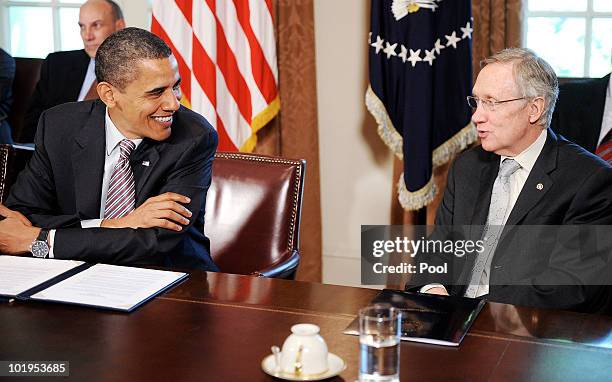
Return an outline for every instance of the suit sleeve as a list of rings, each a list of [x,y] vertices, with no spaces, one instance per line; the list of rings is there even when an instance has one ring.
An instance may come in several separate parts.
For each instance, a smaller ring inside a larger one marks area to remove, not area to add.
[[[205,133],[191,141],[173,168],[162,181],[165,182],[158,193],[175,192],[189,197],[192,201],[186,206],[193,214],[190,223],[179,232],[158,228],[130,229],[93,228],[85,229],[77,228],[57,229],[54,246],[55,259],[71,259],[118,264],[140,265],[163,264],[165,256],[170,256],[184,250],[185,242],[194,243],[201,242],[206,196],[212,177],[212,164],[218,141],[216,132],[211,128]],[[192,252],[195,248],[189,248]]]
[[[609,258],[612,251],[609,225],[612,224],[612,168],[602,167],[596,171],[583,183],[568,209],[563,226],[544,227],[549,229],[547,236],[554,234],[555,243],[551,250],[547,266],[544,271],[528,279],[518,280],[511,285],[502,286],[492,289],[490,296],[493,300],[510,300],[514,303],[542,307],[585,310],[590,311],[600,310],[601,306],[596,299],[602,298],[608,301],[612,282],[612,271]],[[543,252],[548,250],[542,247]]]
[[[23,134],[21,141],[26,142],[31,142],[36,134],[36,129],[42,112],[48,108],[48,101],[50,97],[49,81],[50,65],[50,60],[48,56],[43,62],[41,67],[40,78],[36,86],[24,118]]]
[[[51,163],[47,151],[47,134],[45,113],[43,113],[39,121],[35,141],[35,152],[25,168],[19,175],[6,201],[6,206],[20,212],[26,216],[35,226],[45,228],[74,227],[80,226],[80,218],[76,215],[58,215],[57,198]]]

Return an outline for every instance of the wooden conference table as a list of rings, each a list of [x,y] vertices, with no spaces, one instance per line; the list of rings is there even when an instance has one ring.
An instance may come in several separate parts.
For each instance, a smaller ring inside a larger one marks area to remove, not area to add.
[[[125,314],[65,305],[29,302],[0,303],[0,361],[70,361],[70,381],[275,381],[261,370],[260,361],[270,353],[271,344],[281,345],[294,323],[310,322],[319,325],[330,350],[347,361],[348,368],[332,381],[355,381],[358,371],[358,338],[340,333],[354,318],[357,311],[375,296],[375,290],[202,272],[194,272],[187,281],[130,314]],[[612,318],[488,303],[459,348],[405,342],[401,343],[401,381],[528,381],[592,381],[612,380]],[[41,377],[14,377],[16,381],[41,381]]]

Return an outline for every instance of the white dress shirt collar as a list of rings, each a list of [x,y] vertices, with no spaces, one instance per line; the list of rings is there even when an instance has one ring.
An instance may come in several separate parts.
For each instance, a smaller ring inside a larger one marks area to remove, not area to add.
[[[612,81],[608,80],[608,86],[606,94],[606,98],[604,108],[604,112],[602,120],[602,124],[598,141],[598,145],[602,143],[607,134],[612,130]]]
[[[112,152],[123,139],[128,139],[120,132],[111,119],[108,112],[108,108],[106,108],[105,115],[105,124],[106,146],[106,155],[110,156]],[[142,141],[142,139],[129,139],[135,144],[136,149]]]
[[[547,136],[547,129],[543,129],[537,139],[526,149],[515,157],[501,156],[500,161],[500,165],[503,160],[507,158],[514,159],[521,167],[523,169],[527,170],[528,173],[530,173],[545,144]]]

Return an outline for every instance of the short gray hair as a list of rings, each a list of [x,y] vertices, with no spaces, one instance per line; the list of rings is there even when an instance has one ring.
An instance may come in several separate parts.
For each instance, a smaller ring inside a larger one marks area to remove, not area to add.
[[[488,58],[484,59],[481,63],[482,67],[495,63],[512,63],[514,76],[517,86],[523,97],[533,98],[536,97],[543,97],[545,101],[544,111],[538,122],[544,129],[550,126],[554,109],[559,93],[559,84],[558,79],[552,67],[545,60],[538,56],[532,50],[523,48],[509,48],[501,51]]]

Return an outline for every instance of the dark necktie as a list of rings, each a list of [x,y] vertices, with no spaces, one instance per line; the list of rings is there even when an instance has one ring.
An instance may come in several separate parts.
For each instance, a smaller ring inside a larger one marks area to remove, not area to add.
[[[97,84],[97,80],[94,80],[93,84],[92,82],[92,85],[85,96],[83,100],[87,100],[98,99],[99,97],[96,89],[98,82]]]
[[[109,184],[109,188],[106,200],[104,219],[111,219],[120,218],[127,215],[134,209],[135,203],[135,190],[133,172],[129,162],[129,156],[135,148],[135,144],[129,140],[125,139],[120,142],[120,157],[114,168]]]

